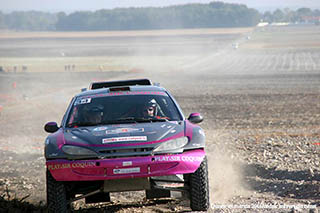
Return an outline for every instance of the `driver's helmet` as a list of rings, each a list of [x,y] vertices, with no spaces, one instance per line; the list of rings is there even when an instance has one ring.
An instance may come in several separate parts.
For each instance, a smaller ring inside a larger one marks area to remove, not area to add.
[[[149,101],[144,105],[143,110],[143,114],[146,116],[156,116],[157,114],[157,104],[155,100],[153,99]]]
[[[102,105],[98,104],[91,104],[84,106],[83,112],[84,116],[84,120],[85,122],[94,123],[100,123],[102,120],[104,112],[103,109],[105,108]]]

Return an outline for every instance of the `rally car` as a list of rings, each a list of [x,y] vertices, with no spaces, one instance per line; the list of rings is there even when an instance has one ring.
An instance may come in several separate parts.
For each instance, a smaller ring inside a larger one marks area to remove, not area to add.
[[[186,120],[178,104],[168,91],[157,84],[153,84],[149,79],[137,79],[121,81],[97,82],[91,83],[90,88],[73,97],[59,127],[56,122],[48,122],[44,128],[46,132],[51,133],[45,140],[46,176],[47,184],[47,203],[49,212],[66,212],[70,210],[71,203],[80,199],[85,199],[85,203],[110,202],[110,192],[134,191],[145,190],[147,199],[170,197],[170,191],[181,191],[183,195],[189,196],[191,209],[197,211],[206,211],[209,207],[209,193],[207,160],[205,152],[205,135],[203,131],[198,125],[204,118],[198,113],[191,113]]]

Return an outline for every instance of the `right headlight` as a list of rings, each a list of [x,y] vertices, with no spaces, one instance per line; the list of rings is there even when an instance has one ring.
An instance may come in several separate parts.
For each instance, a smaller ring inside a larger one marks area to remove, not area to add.
[[[159,152],[164,152],[174,150],[181,148],[187,144],[188,142],[188,138],[186,137],[182,137],[174,139],[164,142],[155,149],[153,151],[154,153]]]
[[[86,148],[81,147],[77,146],[65,145],[62,147],[62,151],[67,154],[69,155],[80,156],[96,156],[97,154],[97,153],[93,151]]]

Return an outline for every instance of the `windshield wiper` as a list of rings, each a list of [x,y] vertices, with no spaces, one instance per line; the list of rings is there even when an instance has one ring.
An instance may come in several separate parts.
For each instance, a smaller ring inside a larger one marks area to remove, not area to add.
[[[126,118],[121,118],[114,120],[108,120],[102,123],[105,124],[112,124],[127,123],[135,123],[137,122],[134,117],[124,117]]]
[[[101,124],[99,123],[84,122],[80,123],[74,122],[75,123],[68,124],[67,127],[72,128],[76,126],[78,127],[87,126],[95,126]]]
[[[136,117],[124,117],[126,118],[121,118],[114,120],[112,120],[104,122],[104,124],[111,124],[128,123],[132,123],[149,122],[164,122],[169,120],[165,118],[148,117],[150,118]]]
[[[143,118],[136,118],[134,119],[138,122],[165,122],[169,120],[165,118],[150,117],[146,118],[145,118],[141,117]]]

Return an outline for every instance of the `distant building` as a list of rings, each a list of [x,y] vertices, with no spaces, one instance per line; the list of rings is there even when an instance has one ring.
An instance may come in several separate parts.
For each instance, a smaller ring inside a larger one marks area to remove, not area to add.
[[[302,16],[301,18],[303,22],[308,23],[312,23],[319,24],[320,22],[320,16]]]
[[[287,22],[275,22],[270,24],[273,26],[286,26],[290,24]]]
[[[257,24],[257,27],[263,27],[269,25],[269,23],[267,22],[261,22]]]

